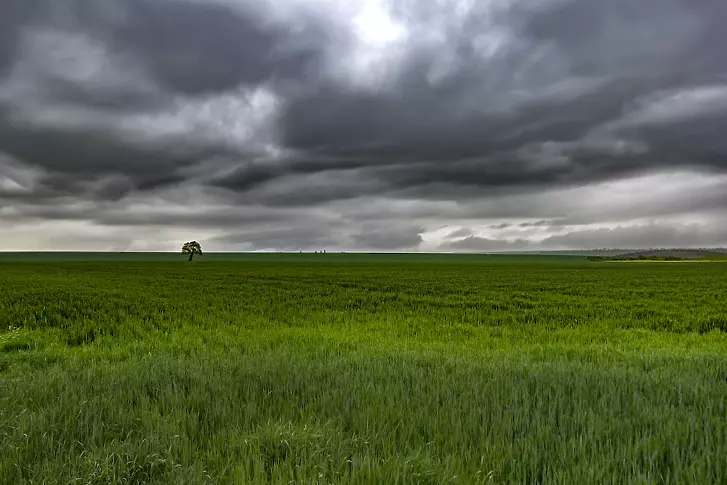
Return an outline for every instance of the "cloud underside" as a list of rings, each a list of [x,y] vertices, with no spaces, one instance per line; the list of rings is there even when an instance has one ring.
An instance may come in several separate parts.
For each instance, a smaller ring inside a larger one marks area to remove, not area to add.
[[[727,246],[723,215],[727,203],[727,56],[724,51],[727,4],[719,0],[684,2],[679,0],[607,1],[574,0],[466,2],[354,1],[343,4],[324,1],[71,0],[66,2],[6,0],[0,7],[0,231],[5,249],[71,247],[165,249],[178,238],[203,240],[216,249],[281,250],[317,249],[494,251],[548,248],[696,246]]]

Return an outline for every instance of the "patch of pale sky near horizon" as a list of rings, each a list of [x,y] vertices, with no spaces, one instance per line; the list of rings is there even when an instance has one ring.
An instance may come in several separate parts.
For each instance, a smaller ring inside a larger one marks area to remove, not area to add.
[[[176,252],[184,241],[195,238],[202,240],[216,236],[216,232],[199,228],[171,227],[112,227],[97,225],[91,221],[60,221],[46,220],[41,221],[16,222],[11,225],[1,224],[0,229],[0,238],[11,238],[11,244],[2,243],[0,250],[7,251],[44,251],[50,249],[60,251],[167,251]]]
[[[691,191],[712,191],[724,187],[727,191],[727,177],[681,171],[668,173],[653,174],[563,190],[554,190],[538,196],[549,202],[540,205],[554,207],[556,211],[566,209],[571,203],[562,204],[559,208],[554,203],[557,198],[580,201],[581,217],[600,212],[607,207],[611,220],[606,222],[583,224],[566,224],[550,231],[547,226],[522,230],[510,227],[497,230],[490,227],[504,222],[513,225],[537,222],[545,218],[557,223],[559,218],[569,218],[568,211],[540,214],[536,217],[492,218],[477,220],[473,218],[458,219],[445,217],[431,224],[432,230],[424,234],[422,250],[435,250],[451,232],[460,229],[469,229],[475,237],[513,241],[519,238],[525,238],[535,244],[549,236],[566,234],[573,231],[595,229],[614,229],[619,227],[640,226],[658,222],[681,224],[693,223],[705,227],[714,224],[719,214],[700,212],[681,214],[640,217],[629,216],[629,209],[641,205],[666,203],[675,197],[683,197]],[[523,200],[532,196],[506,196],[511,200],[519,198]],[[501,204],[502,200],[495,199],[492,204]]]
[[[705,228],[718,223],[725,217],[705,211],[697,211],[686,214],[628,217],[628,209],[636,204],[649,205],[666,203],[675,197],[685,197],[685,193],[713,192],[727,186],[727,177],[687,172],[672,172],[648,175],[565,190],[552,190],[537,197],[552,203],[559,198],[581,201],[579,216],[583,217],[607,209],[606,222],[592,223],[572,223],[551,229],[546,226],[519,230],[513,227],[496,230],[490,226],[502,223],[517,224],[542,220],[569,216],[566,201],[552,212],[535,214],[531,217],[515,217],[481,218],[457,215],[457,210],[467,209],[466,204],[446,201],[388,200],[380,199],[379,204],[391,204],[391,218],[398,218],[423,204],[431,208],[450,206],[448,210],[436,217],[414,216],[406,218],[408,224],[423,226],[421,251],[435,251],[449,233],[461,228],[467,228],[477,237],[512,240],[523,238],[534,244],[549,236],[584,230],[639,226],[658,223],[689,224]],[[0,250],[41,250],[51,248],[62,250],[118,250],[120,244],[137,250],[176,251],[179,240],[192,238],[204,242],[248,226],[223,225],[202,227],[194,224],[156,225],[104,225],[91,219],[86,221],[70,220],[35,220],[0,224]],[[235,210],[234,204],[213,201],[204,191],[190,187],[185,194],[186,205],[170,190],[168,198],[135,196],[120,207],[109,207],[106,216],[134,213],[158,215],[160,220],[174,220],[177,214],[211,217]],[[351,201],[340,205],[303,210],[300,215],[310,214],[310,221],[337,228],[338,233],[355,233],[362,223],[357,217],[354,207],[363,205],[363,201]],[[513,203],[513,195],[488,201],[474,200],[474,204],[502,205],[506,197]],[[272,222],[264,227],[289,227],[290,222]],[[213,245],[215,250],[224,250],[224,245]],[[374,204],[368,210],[379,211]],[[610,219],[608,214],[621,216]],[[269,209],[272,216],[276,209]],[[347,249],[343,247],[330,250]]]

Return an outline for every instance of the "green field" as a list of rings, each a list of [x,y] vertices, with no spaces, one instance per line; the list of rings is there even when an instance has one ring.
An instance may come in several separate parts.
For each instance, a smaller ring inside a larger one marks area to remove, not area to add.
[[[727,264],[617,264],[588,261],[585,257],[325,254],[210,255],[188,264],[183,256],[167,254],[0,254],[0,483],[317,484],[712,484],[727,483]]]

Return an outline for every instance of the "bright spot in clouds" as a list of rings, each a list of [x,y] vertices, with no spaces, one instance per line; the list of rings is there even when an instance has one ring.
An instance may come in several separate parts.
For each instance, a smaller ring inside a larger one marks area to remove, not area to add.
[[[375,46],[380,46],[401,40],[406,34],[406,30],[404,26],[395,22],[389,14],[385,5],[379,0],[369,0],[365,2],[362,10],[354,19],[358,37],[363,42]]]

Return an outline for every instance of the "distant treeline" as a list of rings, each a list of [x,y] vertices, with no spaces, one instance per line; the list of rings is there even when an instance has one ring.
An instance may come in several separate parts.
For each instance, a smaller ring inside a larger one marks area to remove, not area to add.
[[[587,258],[591,261],[632,261],[636,260],[649,261],[680,261],[689,260],[695,258],[684,258],[673,256],[667,256],[651,255],[647,256],[643,255],[636,256],[590,256]]]

